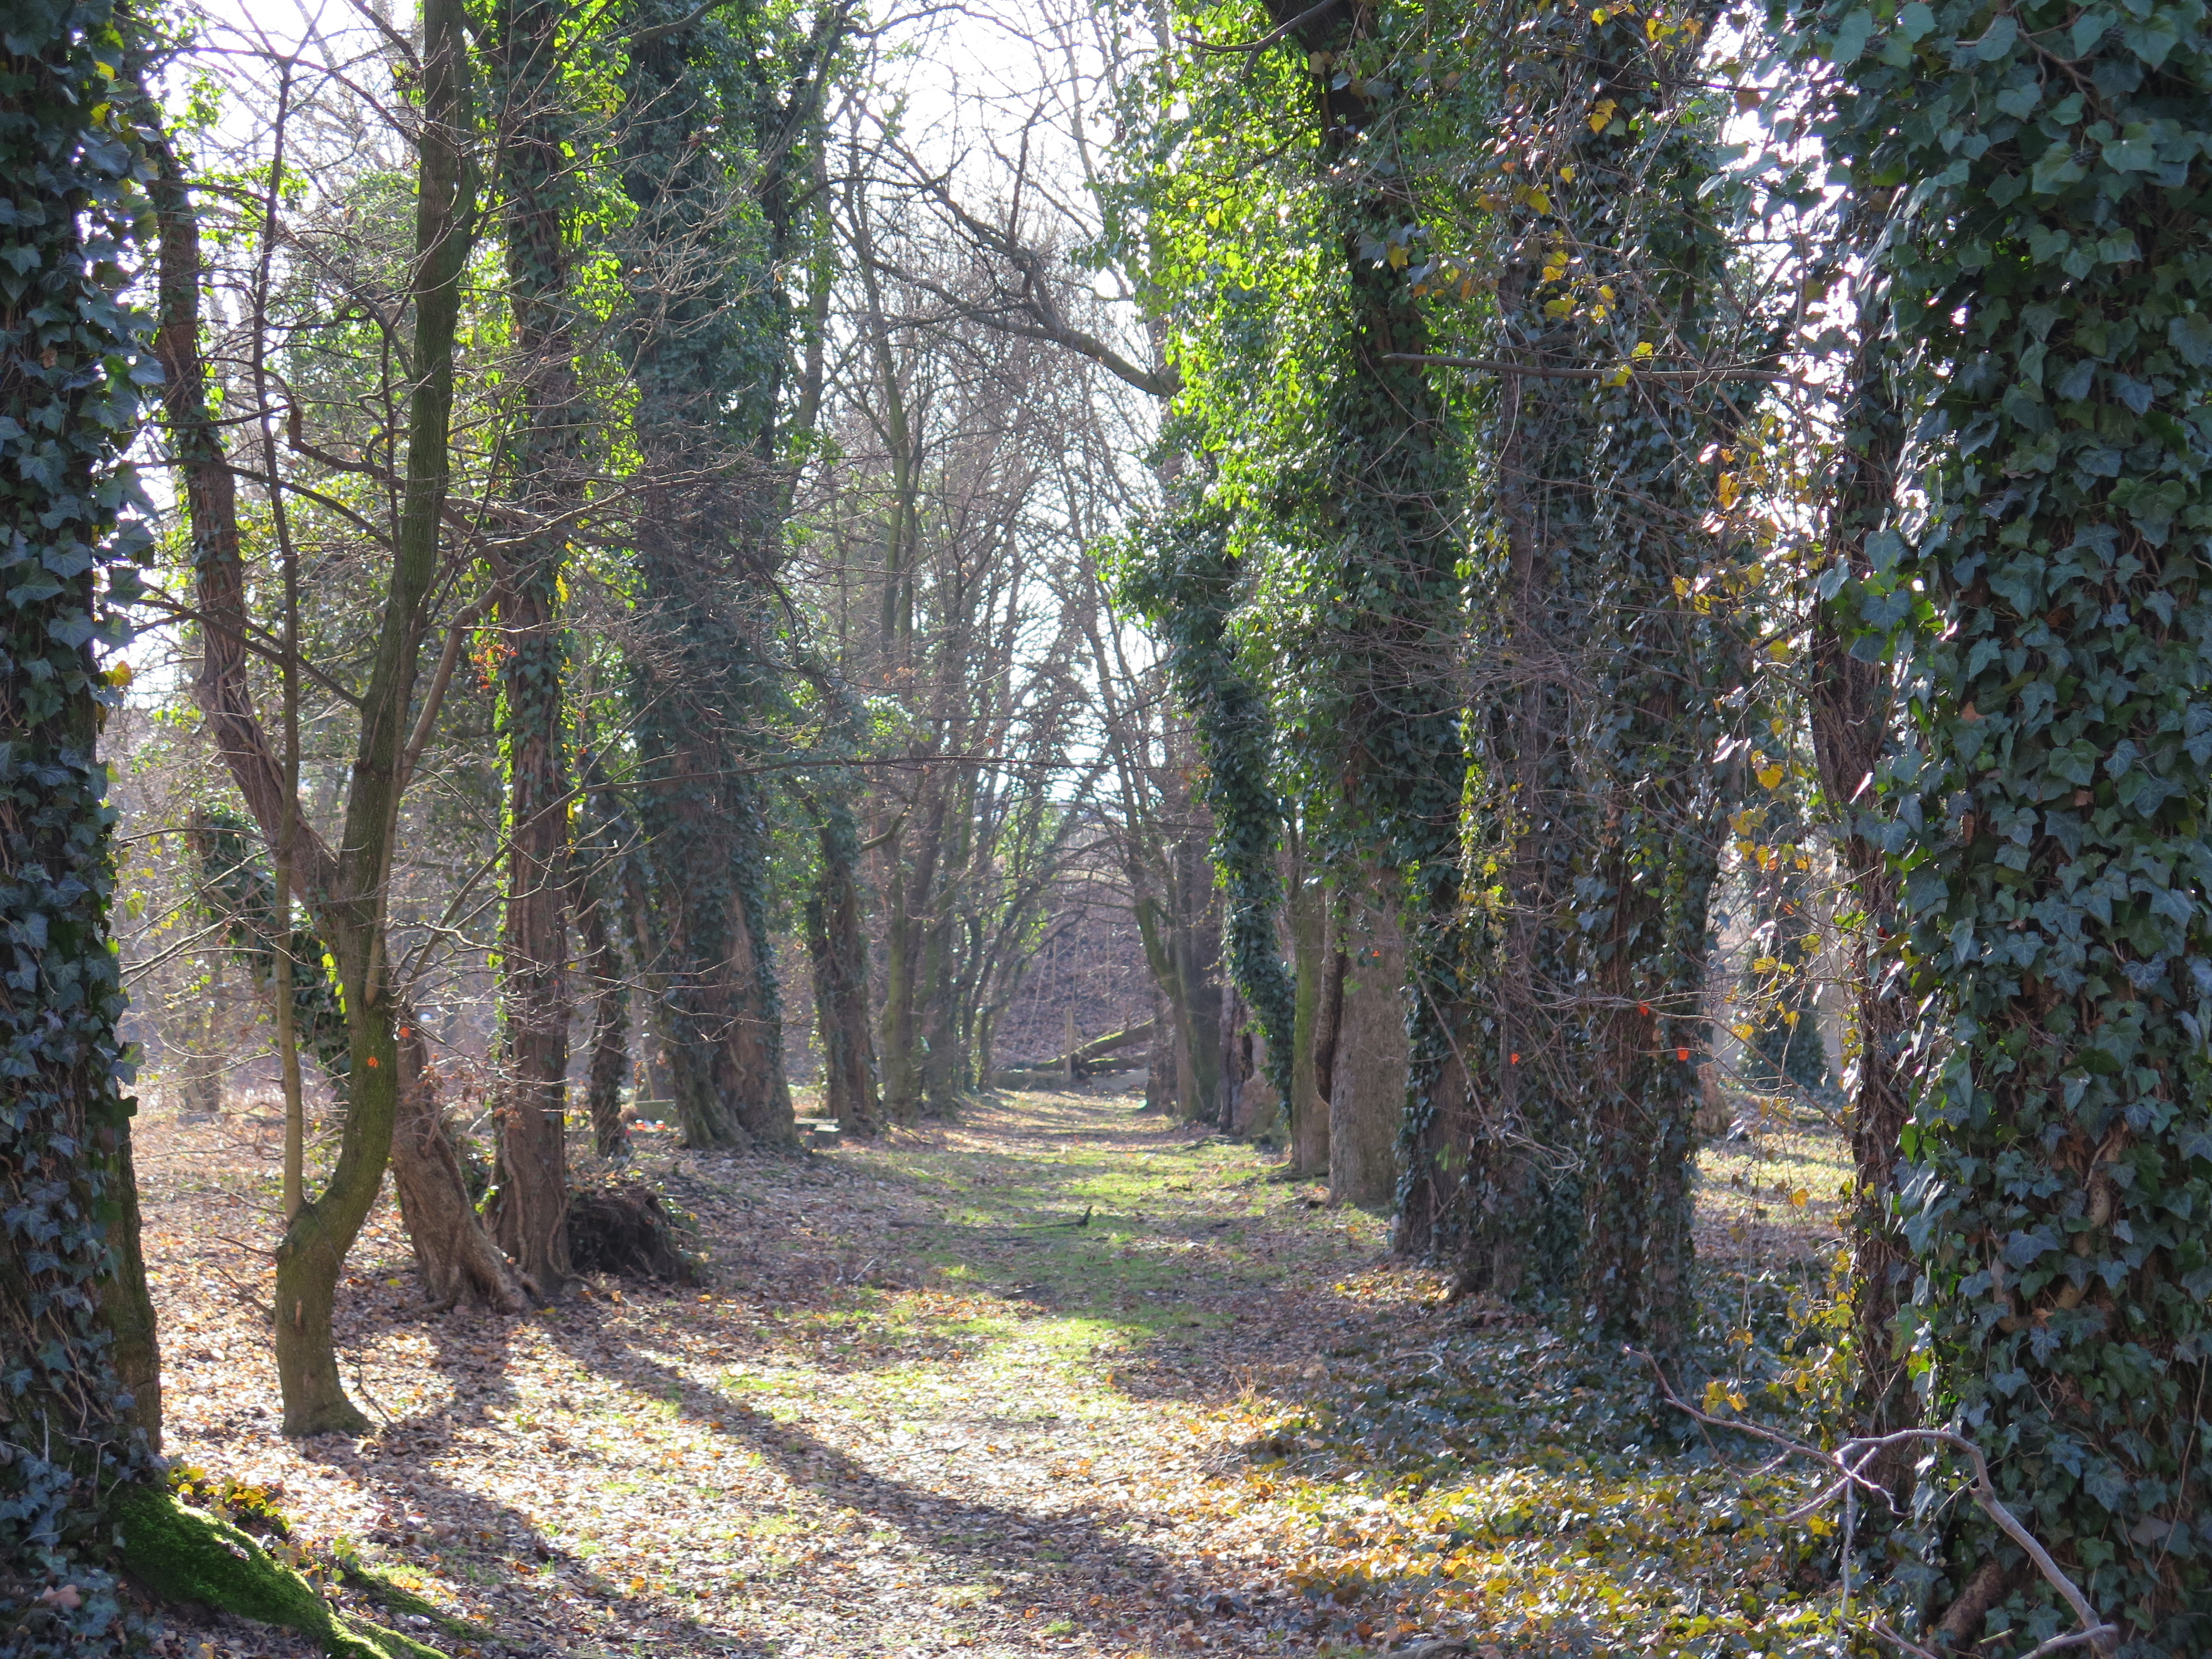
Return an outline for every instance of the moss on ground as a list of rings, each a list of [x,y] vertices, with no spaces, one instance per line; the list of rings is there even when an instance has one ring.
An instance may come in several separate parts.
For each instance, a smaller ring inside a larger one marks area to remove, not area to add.
[[[301,1574],[269,1556],[249,1534],[219,1519],[183,1507],[165,1489],[136,1485],[120,1487],[108,1507],[118,1530],[119,1559],[125,1567],[163,1601],[192,1603],[298,1632],[320,1642],[333,1659],[445,1659],[439,1652],[399,1633],[336,1613]]]

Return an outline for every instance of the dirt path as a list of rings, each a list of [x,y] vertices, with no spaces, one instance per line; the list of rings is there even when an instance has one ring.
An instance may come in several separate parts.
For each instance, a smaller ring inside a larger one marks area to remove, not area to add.
[[[267,1276],[249,1248],[271,1237],[276,1143],[268,1125],[149,1123],[141,1155],[154,1289],[162,1316],[170,1456],[276,1487],[313,1553],[350,1551],[486,1629],[483,1652],[782,1656],[1309,1650],[1320,1629],[1267,1540],[1295,1516],[1245,1513],[1271,1499],[1241,1448],[1342,1368],[1419,1350],[1442,1327],[1434,1279],[1384,1265],[1380,1221],[1319,1207],[1317,1189],[1272,1180],[1266,1156],[1142,1115],[1130,1098],[1025,1095],[975,1108],[957,1125],[795,1160],[724,1159],[648,1150],[640,1162],[695,1218],[708,1282],[679,1294],[611,1290],[521,1319],[431,1316],[421,1310],[404,1241],[387,1209],[357,1249],[339,1338],[343,1370],[386,1425],[371,1437],[283,1442],[261,1314]]]

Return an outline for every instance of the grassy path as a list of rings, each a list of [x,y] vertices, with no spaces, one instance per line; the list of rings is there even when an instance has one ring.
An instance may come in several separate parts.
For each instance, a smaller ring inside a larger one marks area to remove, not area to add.
[[[339,1337],[345,1370],[386,1423],[371,1437],[283,1442],[248,1234],[266,1227],[240,1205],[273,1199],[273,1169],[238,1131],[155,1123],[143,1161],[155,1297],[162,1309],[171,1457],[277,1487],[313,1559],[356,1556],[481,1629],[447,1645],[489,1654],[828,1656],[1350,1652],[1462,1632],[1479,1653],[1707,1651],[1707,1633],[1812,1629],[1801,1558],[1750,1523],[1708,1545],[1711,1505],[1737,1504],[1732,1475],[1659,1448],[1570,1345],[1500,1314],[1443,1307],[1436,1278],[1387,1263],[1383,1224],[1276,1178],[1267,1156],[1140,1114],[1126,1097],[1025,1094],[975,1106],[957,1124],[792,1161],[643,1152],[641,1164],[694,1218],[708,1282],[678,1293],[611,1288],[518,1320],[433,1316],[421,1310],[395,1217],[382,1213],[362,1246]],[[1705,1206],[1715,1250],[1742,1249],[1770,1214],[1801,1222],[1816,1206],[1787,1196],[1823,1167],[1801,1146],[1762,1167],[1740,1148],[1708,1153]],[[216,1632],[204,1659],[280,1650]]]
[[[601,1296],[517,1321],[422,1316],[392,1217],[366,1239],[341,1346],[362,1395],[392,1419],[376,1436],[286,1445],[275,1434],[274,1381],[251,1309],[252,1261],[204,1224],[231,1183],[191,1177],[193,1167],[228,1162],[171,1128],[149,1147],[149,1236],[165,1331],[173,1458],[282,1486],[283,1507],[525,1650],[817,1655],[1075,1652],[1146,1646],[1209,1598],[1208,1639],[1266,1651],[1267,1613],[1221,1571],[1221,1490],[1255,1427],[1345,1356],[1364,1354],[1434,1287],[1382,1265],[1380,1222],[1318,1208],[1315,1189],[1270,1181],[1264,1156],[1143,1116],[1127,1098],[1022,1096],[975,1108],[959,1124],[789,1163],[647,1153],[643,1164],[694,1216],[710,1273],[702,1291]]]

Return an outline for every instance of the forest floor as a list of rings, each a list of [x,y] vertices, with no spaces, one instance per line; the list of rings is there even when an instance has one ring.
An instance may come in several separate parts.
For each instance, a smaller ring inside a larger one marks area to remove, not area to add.
[[[924,1131],[787,1159],[713,1158],[641,1134],[637,1168],[687,1215],[705,1279],[686,1290],[602,1283],[561,1305],[514,1319],[428,1312],[388,1204],[356,1246],[338,1327],[343,1374],[380,1426],[369,1436],[283,1439],[265,1320],[279,1139],[265,1114],[191,1123],[152,1113],[139,1133],[148,1256],[162,1330],[168,1456],[271,1493],[308,1563],[364,1565],[463,1621],[442,1632],[423,1613],[374,1613],[459,1655],[852,1656],[1362,1652],[1459,1636],[1480,1656],[1585,1652],[1798,1651],[1833,1620],[1833,1595],[1803,1528],[1770,1524],[1802,1486],[1739,1470],[1613,1361],[1491,1304],[1447,1305],[1437,1275],[1390,1263],[1381,1219],[1324,1206],[1321,1188],[1282,1179],[1273,1155],[1144,1114],[1127,1096],[1002,1095]],[[1781,1130],[1703,1154],[1699,1222],[1716,1345],[1782,1370],[1784,1303],[1816,1304],[1832,1251],[1842,1143],[1822,1132]],[[164,1646],[205,1659],[296,1651],[273,1632],[181,1626]]]

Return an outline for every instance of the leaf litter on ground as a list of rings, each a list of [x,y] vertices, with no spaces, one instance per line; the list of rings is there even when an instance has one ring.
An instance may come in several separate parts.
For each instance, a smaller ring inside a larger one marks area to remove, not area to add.
[[[1317,1186],[1281,1180],[1275,1155],[1143,1114],[1131,1098],[1075,1093],[994,1097],[951,1121],[793,1158],[712,1157],[647,1141],[637,1166],[684,1216],[707,1279],[693,1289],[598,1282],[563,1304],[514,1318],[426,1310],[395,1211],[381,1206],[352,1255],[337,1328],[343,1372],[378,1426],[367,1436],[283,1439],[265,1323],[275,1194],[274,1142],[247,1122],[146,1119],[140,1154],[150,1276],[161,1319],[168,1457],[269,1494],[289,1520],[291,1547],[344,1604],[462,1655],[853,1656],[1364,1652],[1442,1641],[1481,1655],[1808,1652],[1836,1627],[1819,1528],[1771,1523],[1804,1488],[1787,1474],[1747,1480],[1704,1440],[1651,1410],[1647,1382],[1507,1309],[1446,1303],[1440,1276],[1390,1262],[1382,1219],[1320,1204]],[[1741,1200],[1773,1174],[1735,1146],[1701,1181],[1701,1238],[1720,1297],[1774,1297],[1759,1256],[1795,1263],[1815,1288],[1834,1207],[1780,1204],[1752,1230]],[[166,1641],[178,1656],[290,1655],[298,1644],[185,1620]],[[1779,1149],[1785,1181],[1838,1153],[1818,1141]],[[1773,1309],[1742,1346],[1779,1352]]]

